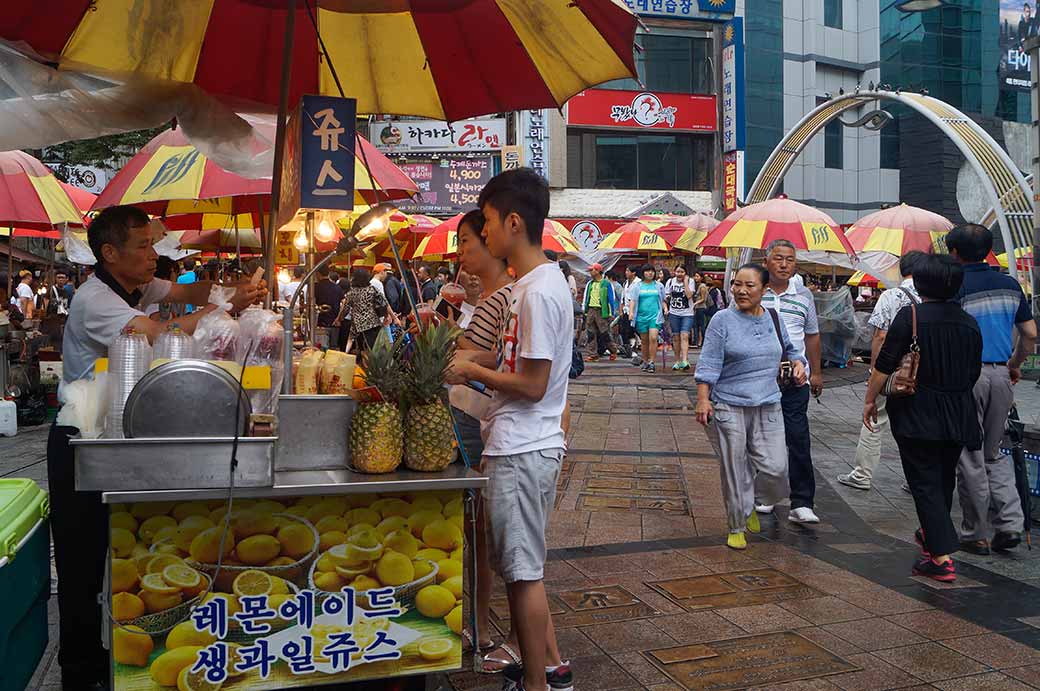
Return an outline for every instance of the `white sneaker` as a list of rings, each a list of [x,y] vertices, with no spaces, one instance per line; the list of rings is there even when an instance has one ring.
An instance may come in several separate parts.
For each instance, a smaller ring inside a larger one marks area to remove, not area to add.
[[[789,512],[788,519],[791,522],[801,524],[815,524],[821,521],[811,508],[805,507],[798,507],[800,508],[793,509]]]
[[[755,512],[762,514],[772,514],[774,510],[774,505],[769,505],[759,504],[755,503]]]
[[[871,481],[854,471],[847,474],[841,474],[837,476],[839,483],[860,490],[871,490]]]

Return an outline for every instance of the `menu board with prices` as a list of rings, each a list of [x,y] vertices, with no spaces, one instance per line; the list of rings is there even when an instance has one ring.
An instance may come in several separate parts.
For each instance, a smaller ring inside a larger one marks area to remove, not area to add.
[[[494,174],[494,158],[489,155],[463,158],[446,158],[423,160],[410,159],[406,162],[398,162],[399,167],[418,185],[420,195],[411,201],[401,201],[400,210],[410,213],[453,215],[476,207],[480,192]]]

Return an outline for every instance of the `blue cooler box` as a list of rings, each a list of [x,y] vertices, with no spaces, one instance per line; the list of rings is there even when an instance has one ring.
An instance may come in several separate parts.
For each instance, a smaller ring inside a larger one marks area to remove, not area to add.
[[[48,627],[47,604],[50,592],[49,507],[48,496],[34,481],[26,479],[0,479],[0,690],[19,691],[27,686],[48,645]]]

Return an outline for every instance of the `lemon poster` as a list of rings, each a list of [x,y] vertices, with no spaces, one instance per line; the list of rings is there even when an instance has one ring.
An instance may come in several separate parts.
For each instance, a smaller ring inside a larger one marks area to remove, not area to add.
[[[463,492],[440,491],[403,495],[365,494],[264,499],[234,499],[229,513],[226,501],[154,502],[110,506],[111,584],[113,682],[115,691],[218,691],[294,688],[460,669],[463,614]]]

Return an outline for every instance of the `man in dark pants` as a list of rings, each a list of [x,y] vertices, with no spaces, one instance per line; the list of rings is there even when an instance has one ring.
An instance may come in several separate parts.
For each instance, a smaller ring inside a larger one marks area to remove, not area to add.
[[[782,405],[788,454],[791,509],[788,515],[789,521],[804,524],[819,523],[819,518],[814,511],[815,481],[811,455],[810,433],[807,414],[810,393],[818,397],[823,389],[820,340],[817,315],[813,296],[805,287],[790,281],[797,267],[795,246],[787,240],[776,240],[767,247],[766,266],[769,272],[769,283],[763,296],[762,307],[774,310],[783,321],[796,352],[788,355],[804,355],[809,364],[809,383],[802,386],[794,386],[782,392]],[[761,513],[770,513],[774,507],[767,505],[757,505],[756,510]]]
[[[207,303],[212,281],[178,284],[154,277],[157,256],[152,246],[148,215],[134,207],[116,206],[106,209],[93,220],[88,231],[88,241],[98,261],[94,274],[79,287],[67,321],[63,341],[63,385],[93,377],[95,360],[107,356],[108,348],[128,325],[152,340],[168,327],[169,322],[148,319],[144,311],[149,305],[164,302],[205,306],[172,321],[191,335],[200,319],[216,307]],[[68,440],[79,433],[75,427],[53,426],[49,436],[47,454],[48,477],[55,562],[58,579],[59,629],[59,653],[63,690],[72,691],[106,689],[109,676],[108,652],[101,645],[102,626],[109,626],[97,599],[102,590],[106,560],[109,552],[107,511],[98,492],[75,491],[74,452]],[[236,310],[251,304],[264,293],[266,284],[261,280],[257,286],[241,283],[231,301]]]

